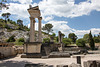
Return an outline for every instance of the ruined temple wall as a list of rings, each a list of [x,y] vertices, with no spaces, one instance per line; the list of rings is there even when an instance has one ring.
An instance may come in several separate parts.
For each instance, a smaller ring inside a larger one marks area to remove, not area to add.
[[[16,52],[14,48],[12,47],[0,47],[0,53],[4,55],[4,57],[8,57],[16,55]]]

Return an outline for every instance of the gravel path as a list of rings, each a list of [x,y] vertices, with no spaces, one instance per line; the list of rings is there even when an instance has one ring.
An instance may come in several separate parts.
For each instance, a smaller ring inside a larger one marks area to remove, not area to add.
[[[20,56],[17,56],[17,57],[4,60],[0,60],[0,67],[23,67],[26,65],[24,64],[30,63],[28,64],[37,63],[44,63],[48,65],[54,65],[52,66],[56,67],[56,65],[58,65],[63,64],[68,65],[72,63],[76,63],[76,58],[71,57],[69,58],[50,58],[46,59],[36,58],[20,58]],[[82,67],[83,65],[83,61],[92,60],[100,60],[100,54],[93,54],[91,55],[85,55],[84,59],[83,57],[82,60]]]

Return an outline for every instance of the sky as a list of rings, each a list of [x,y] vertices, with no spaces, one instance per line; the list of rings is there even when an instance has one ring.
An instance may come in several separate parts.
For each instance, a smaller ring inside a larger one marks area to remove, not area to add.
[[[27,10],[28,9],[30,4],[34,7],[35,6],[39,6],[40,12],[41,10],[42,22],[42,26],[43,26],[48,23],[51,23],[53,26],[53,32],[57,34],[58,32],[59,31],[60,31],[66,35],[67,37],[69,33],[74,33],[79,37],[77,38],[81,38],[85,35],[83,34],[88,34],[90,31],[90,29],[93,35],[98,35],[100,32],[100,0],[7,0],[7,3],[5,3],[10,5],[8,10],[2,9],[4,10],[0,11],[0,18],[2,18],[1,14],[4,13],[8,12],[11,13],[10,19],[15,20],[13,21],[17,21],[19,19],[23,20],[24,25],[28,26],[29,28],[30,24],[30,20],[29,18],[30,16]],[[35,24],[36,26],[35,28],[37,31],[38,27],[38,21],[36,18],[36,22]]]

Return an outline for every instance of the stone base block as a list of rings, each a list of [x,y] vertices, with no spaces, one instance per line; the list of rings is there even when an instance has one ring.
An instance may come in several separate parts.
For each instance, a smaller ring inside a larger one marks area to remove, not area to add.
[[[21,55],[21,58],[41,58],[41,54],[39,53],[34,53],[32,54],[25,54]]]
[[[57,67],[68,67],[68,65],[57,65]]]
[[[25,67],[53,67],[53,65],[47,65],[43,63],[38,63],[40,64],[25,64]]]
[[[44,59],[48,59],[48,56],[43,56],[40,58]]]
[[[41,47],[42,43],[40,42],[30,42],[28,43],[24,43],[24,53],[41,53]]]
[[[68,67],[83,67],[79,64],[77,64],[73,63]]]
[[[59,52],[52,52],[51,54],[50,52],[49,58],[63,58],[70,57],[70,54],[69,53]]]

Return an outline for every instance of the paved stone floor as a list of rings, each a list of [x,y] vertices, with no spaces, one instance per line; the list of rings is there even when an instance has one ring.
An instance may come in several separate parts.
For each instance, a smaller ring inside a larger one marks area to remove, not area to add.
[[[52,66],[56,67],[56,65],[58,65],[63,64],[68,65],[72,63],[76,63],[76,58],[75,57],[73,58],[74,57],[66,58],[53,58],[43,59],[39,58],[41,59],[37,58],[20,58],[20,54],[19,56],[13,58],[2,60],[0,60],[0,67],[23,67],[26,65],[24,64],[30,63],[28,64],[37,63],[44,63],[48,65],[54,65]],[[86,56],[81,59],[82,61],[82,67],[83,65],[83,61],[92,60],[100,60],[100,54],[91,54],[87,55],[84,55]]]

